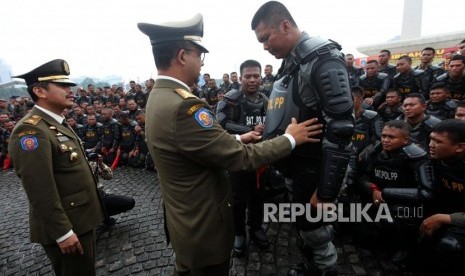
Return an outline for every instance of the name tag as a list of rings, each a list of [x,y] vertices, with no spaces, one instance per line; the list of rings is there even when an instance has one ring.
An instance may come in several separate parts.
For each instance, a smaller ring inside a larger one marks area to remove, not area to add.
[[[59,142],[63,142],[71,140],[66,136],[59,136],[57,137]]]

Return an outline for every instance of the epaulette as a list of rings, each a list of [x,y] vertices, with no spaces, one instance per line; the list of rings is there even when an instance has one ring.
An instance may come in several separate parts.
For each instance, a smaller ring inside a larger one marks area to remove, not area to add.
[[[377,78],[382,80],[383,79],[387,78],[388,76],[388,74],[380,72],[377,77]]]
[[[174,89],[176,93],[182,97],[183,99],[194,98],[198,98],[190,92],[184,89],[180,88],[175,88],[177,89]]]
[[[242,99],[244,95],[242,91],[234,89],[225,94],[224,97],[227,100],[231,102],[237,103],[238,102]]]
[[[457,102],[453,100],[448,100],[445,105],[448,109],[452,110],[456,110],[455,109],[457,106]]]
[[[412,73],[414,76],[418,76],[424,73],[424,71],[420,69],[416,69],[412,71]]]
[[[436,80],[437,82],[444,81],[447,79],[448,75],[447,71],[446,73],[444,73],[436,78]]]
[[[38,115],[33,115],[28,118],[24,120],[24,123],[32,125],[37,125],[42,119],[42,117]]]
[[[427,117],[424,121],[425,125],[429,127],[431,129],[437,124],[442,121],[440,119],[432,115],[428,115],[428,119]]]
[[[406,154],[409,159],[414,159],[426,156],[427,154],[425,150],[416,144],[411,143],[401,149],[404,150],[402,151]]]
[[[441,67],[433,65],[429,65],[429,67],[432,71],[436,71],[442,69]]]
[[[362,116],[370,120],[376,117],[379,114],[375,111],[369,110],[364,110],[364,113],[363,111]]]

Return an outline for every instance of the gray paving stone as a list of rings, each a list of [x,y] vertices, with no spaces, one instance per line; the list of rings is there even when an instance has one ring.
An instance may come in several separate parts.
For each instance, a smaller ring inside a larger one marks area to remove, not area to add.
[[[114,180],[102,182],[112,193],[131,195],[137,200],[135,209],[117,216],[117,224],[109,229],[97,229],[96,275],[172,275],[175,258],[171,245],[167,246],[164,232],[160,190],[155,173],[129,168],[117,168],[114,173]],[[12,171],[0,172],[0,213],[3,217],[0,221],[0,275],[53,275],[52,268],[41,246],[29,242],[28,214],[28,202],[19,180]],[[302,258],[296,244],[295,228],[289,223],[271,223],[263,225],[271,244],[267,250],[261,250],[254,246],[250,246],[244,258],[232,258],[231,263],[230,275],[237,276],[270,275],[287,275],[288,268],[297,267]],[[399,269],[389,260],[389,256],[381,251],[367,253],[356,245],[349,235],[337,235],[334,241],[338,254],[338,270],[340,275],[400,275]]]

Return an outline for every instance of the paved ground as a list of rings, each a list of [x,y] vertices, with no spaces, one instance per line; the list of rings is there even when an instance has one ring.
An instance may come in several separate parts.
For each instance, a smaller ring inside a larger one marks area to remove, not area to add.
[[[98,275],[172,275],[174,259],[172,248],[166,246],[163,228],[163,214],[160,206],[161,194],[155,173],[131,168],[119,168],[115,171],[113,180],[103,182],[109,192],[130,195],[136,199],[136,205],[134,209],[119,216],[116,225],[108,230],[98,229],[96,268]],[[14,172],[10,171],[0,172],[0,275],[53,275],[50,264],[40,245],[29,243],[28,214],[27,199],[20,183]],[[231,260],[231,275],[286,275],[288,269],[300,262],[292,225],[283,223],[270,223],[267,233],[271,243],[270,249],[262,251],[252,246],[245,257]],[[336,235],[335,242],[339,255],[339,275],[404,275],[391,263],[384,252],[368,252],[359,248],[348,235]]]

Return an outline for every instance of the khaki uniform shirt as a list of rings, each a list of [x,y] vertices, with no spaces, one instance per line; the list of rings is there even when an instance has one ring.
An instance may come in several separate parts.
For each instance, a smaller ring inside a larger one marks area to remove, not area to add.
[[[291,154],[291,144],[285,136],[254,145],[245,145],[220,127],[207,103],[199,99],[189,92],[187,86],[173,79],[158,78],[149,97],[146,112],[146,135],[148,147],[158,172],[165,210],[165,222],[178,262],[190,269],[219,264],[229,259],[234,237],[230,186],[227,179],[227,171],[252,170]]]
[[[97,185],[77,136],[68,128],[60,124],[53,118],[37,108],[33,108],[23,119],[18,122],[12,133],[9,145],[9,152],[14,162],[17,175],[21,180],[29,201],[29,216],[31,241],[43,244],[53,244],[72,229],[78,236],[92,230],[103,221],[103,214],[100,200],[97,193]]]

